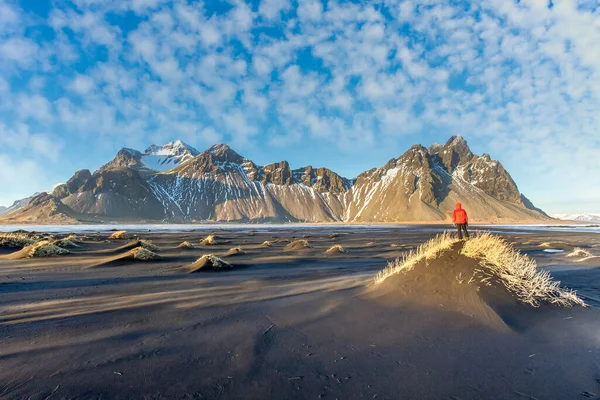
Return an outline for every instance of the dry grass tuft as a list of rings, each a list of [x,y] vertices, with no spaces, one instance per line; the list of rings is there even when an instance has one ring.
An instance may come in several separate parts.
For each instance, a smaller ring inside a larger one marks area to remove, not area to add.
[[[389,277],[398,273],[412,270],[420,261],[432,259],[436,257],[442,252],[450,248],[457,240],[449,232],[445,232],[418,246],[416,250],[412,250],[391,262],[381,271],[375,276],[375,282],[379,284]]]
[[[161,258],[161,256],[143,247],[138,247],[130,251],[134,259],[142,261],[150,261],[157,260]]]
[[[287,245],[286,244],[285,250],[299,250],[311,248],[311,247],[308,241],[301,239],[303,240],[297,240],[292,242]]]
[[[269,241],[265,241],[259,246],[262,247],[271,247],[271,243]]]
[[[217,243],[215,235],[211,234],[212,235],[209,235],[199,243],[202,245],[216,245]]]
[[[21,233],[0,233],[0,247],[7,248],[22,248],[34,244],[36,240],[29,238],[27,234]]]
[[[177,248],[192,249],[196,248],[195,247],[194,245],[187,241],[185,241],[183,242],[177,246]]]
[[[147,250],[154,252],[157,252],[162,250],[157,246],[152,243],[152,241],[148,240],[140,240],[140,246]]]
[[[334,245],[324,252],[327,254],[346,253],[348,252],[341,246],[342,245],[337,244],[335,245]]]
[[[544,302],[564,306],[571,306],[576,305],[585,306],[583,300],[578,297],[574,291],[560,287],[560,282],[552,280],[549,272],[538,270],[536,262],[527,256],[520,253],[511,245],[501,238],[488,233],[484,233],[474,237],[465,243],[461,253],[465,256],[478,259],[482,267],[486,268],[501,281],[510,292],[514,293],[521,302],[537,307]]]
[[[127,232],[123,230],[121,231],[117,231],[110,235],[109,239],[120,240],[124,240],[129,238],[129,236]]]

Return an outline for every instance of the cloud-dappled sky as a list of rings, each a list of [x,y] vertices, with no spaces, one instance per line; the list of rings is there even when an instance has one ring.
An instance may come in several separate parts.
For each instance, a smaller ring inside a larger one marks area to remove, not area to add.
[[[164,1],[160,0],[0,0],[0,205],[66,181],[76,169],[95,169],[111,159],[121,146],[143,149],[180,138],[201,150],[220,141],[228,143],[241,154],[261,164],[287,159],[294,168],[306,165],[326,166],[349,178],[400,155],[415,143],[445,142],[453,134],[463,134],[476,154],[486,152],[503,163],[527,197],[548,212],[600,212],[600,9],[596,0],[487,0],[483,2],[428,0],[421,1],[247,0]]]

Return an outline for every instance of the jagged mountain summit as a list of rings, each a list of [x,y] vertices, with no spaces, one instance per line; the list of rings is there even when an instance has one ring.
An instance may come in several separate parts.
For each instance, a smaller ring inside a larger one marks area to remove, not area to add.
[[[473,154],[462,137],[454,136],[445,145],[435,144],[428,148],[416,144],[399,158],[390,160],[382,167],[364,172],[351,181],[326,168],[305,167],[294,169],[285,161],[259,166],[224,144],[218,144],[200,152],[180,141],[160,146],[150,146],[144,153],[131,149],[121,149],[114,159],[93,173],[88,170],[79,171],[65,184],[58,186],[53,193],[36,196],[24,207],[3,218],[3,222],[33,222],[54,221],[113,222],[117,221],[144,222],[190,222],[213,221],[262,222],[390,222],[447,221],[456,202],[460,201],[467,209],[473,221],[499,222],[518,222],[550,219],[547,215],[535,207],[521,193],[507,171],[487,154],[480,156]]]

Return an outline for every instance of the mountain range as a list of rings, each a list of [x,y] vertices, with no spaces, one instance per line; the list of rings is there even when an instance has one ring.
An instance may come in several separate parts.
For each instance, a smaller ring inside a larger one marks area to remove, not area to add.
[[[0,223],[66,223],[155,222],[176,223],[199,222],[437,222],[448,221],[456,202],[461,202],[468,211],[472,221],[489,222],[517,222],[549,220],[548,216],[522,195],[514,181],[502,165],[487,154],[480,156],[473,154],[464,138],[455,135],[443,145],[435,143],[428,148],[416,144],[400,157],[389,160],[384,166],[363,172],[354,179],[347,179],[326,168],[304,167],[292,170],[287,160],[261,166],[242,156],[225,144],[218,144],[201,152],[179,140],[162,146],[151,145],[145,152],[124,148],[118,152],[115,158],[93,173],[88,170],[77,171],[67,182],[56,187],[52,193],[41,193],[20,201],[5,211]]]

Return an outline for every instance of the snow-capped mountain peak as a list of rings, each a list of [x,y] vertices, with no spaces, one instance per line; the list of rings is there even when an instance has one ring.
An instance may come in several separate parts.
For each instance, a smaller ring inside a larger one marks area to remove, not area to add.
[[[172,169],[200,154],[196,149],[180,140],[179,140],[162,145],[164,146],[151,145],[141,157],[142,164],[149,169],[161,172],[167,171]]]
[[[152,145],[145,151],[145,155],[156,155],[175,156],[188,155],[195,156],[199,154],[197,150],[191,146],[180,140],[176,140],[178,141],[170,142],[162,146]]]

